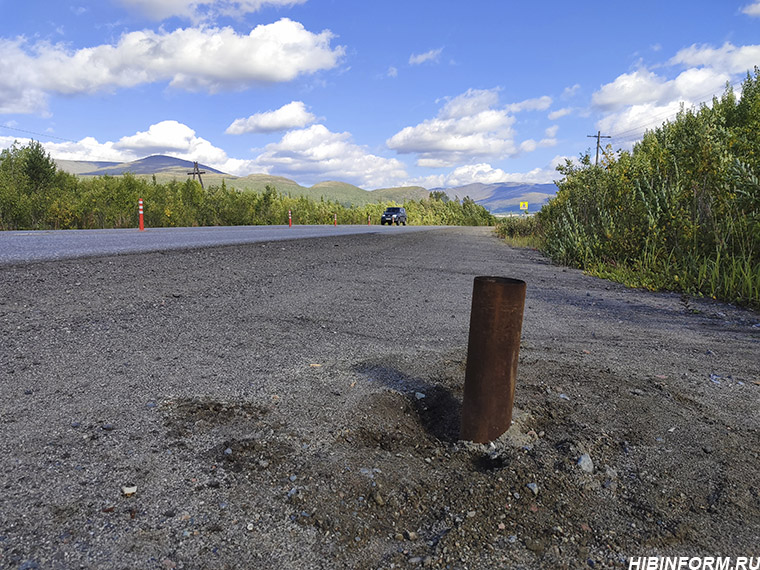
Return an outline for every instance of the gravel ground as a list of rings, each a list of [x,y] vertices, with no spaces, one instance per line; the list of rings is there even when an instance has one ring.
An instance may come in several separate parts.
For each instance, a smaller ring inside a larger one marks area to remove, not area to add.
[[[720,303],[629,289],[550,264],[536,252],[509,248],[482,227],[408,234],[349,236],[0,267],[0,473],[0,568],[87,568],[627,568],[630,556],[757,556],[760,542],[759,410],[760,392],[760,315]],[[479,274],[523,278],[528,284],[513,428],[498,441],[486,446],[457,441],[473,278]]]

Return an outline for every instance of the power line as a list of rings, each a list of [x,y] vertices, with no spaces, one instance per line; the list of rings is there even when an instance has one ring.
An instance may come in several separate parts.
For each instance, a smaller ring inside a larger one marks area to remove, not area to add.
[[[81,144],[81,141],[61,137],[29,130],[0,124],[0,128],[2,128],[26,134],[49,139],[55,139],[59,141]],[[105,162],[110,163],[129,162],[124,160],[115,160],[113,157],[109,158],[94,156],[90,154],[88,159],[84,160],[78,160],[81,162]]]
[[[65,142],[69,142],[77,144],[81,143],[81,141],[60,137],[44,133],[40,133],[35,131],[2,125],[0,123],[0,128],[6,129],[29,135],[31,135],[48,139],[54,139]],[[83,162],[119,162],[112,159],[107,159],[103,157],[91,156],[89,160]]]
[[[18,128],[5,125],[0,125],[0,128],[2,128],[18,132],[37,136],[42,137],[50,138],[66,142],[78,143],[80,141],[77,141],[52,135]]]

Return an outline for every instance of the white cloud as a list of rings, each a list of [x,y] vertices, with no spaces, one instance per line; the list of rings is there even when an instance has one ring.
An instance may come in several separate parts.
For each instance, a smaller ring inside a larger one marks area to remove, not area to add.
[[[248,133],[268,133],[306,127],[316,121],[316,116],[306,110],[305,104],[300,101],[294,101],[276,110],[262,113],[257,113],[246,118],[237,119],[227,128],[226,133],[238,135]]]
[[[566,99],[573,97],[581,88],[580,84],[575,84],[572,86],[564,89],[561,98]]]
[[[387,73],[387,77],[396,78],[398,75],[398,69],[392,66],[390,68],[389,66]]]
[[[438,62],[440,58],[443,48],[439,48],[420,54],[412,54],[409,59],[409,65],[419,65],[428,62]]]
[[[756,1],[752,3],[745,6],[742,10],[743,13],[752,17],[760,17],[760,1]]]
[[[552,102],[550,97],[532,99],[498,108],[499,98],[497,89],[483,90],[471,89],[461,95],[447,100],[435,118],[426,120],[417,125],[404,128],[386,141],[388,147],[400,153],[412,153],[418,155],[417,165],[424,167],[448,167],[478,159],[506,157],[516,154],[520,150],[514,141],[515,135],[513,128],[516,119],[511,114],[519,111],[545,109]]]
[[[121,4],[138,11],[150,18],[156,20],[161,20],[171,17],[177,17],[194,21],[211,20],[219,16],[240,16],[257,11],[265,6],[286,7],[304,3],[308,0],[121,0]]]
[[[674,117],[682,105],[691,107],[710,101],[713,95],[719,95],[732,78],[731,72],[744,68],[736,60],[744,61],[753,46],[736,49],[728,44],[719,50],[692,47],[681,51],[671,60],[671,64],[683,64],[689,67],[671,79],[644,68],[619,76],[611,83],[602,86],[592,97],[592,105],[605,115],[597,123],[598,128],[617,139],[616,144],[625,141],[632,141],[642,135],[645,130],[658,127],[665,121]]]
[[[612,133],[616,145],[626,141],[631,142],[641,137],[645,130],[650,130],[661,126],[665,121],[674,118],[682,106],[682,101],[672,101],[665,104],[658,104],[648,103],[633,105],[621,111],[609,114],[598,121],[597,127],[603,134]]]
[[[192,128],[178,121],[166,120],[152,125],[146,130],[119,139],[102,143],[90,137],[74,142],[41,143],[53,158],[67,160],[127,162],[155,154],[165,155],[201,163],[233,175],[244,176],[257,171],[292,177],[303,183],[314,183],[329,179],[350,182],[367,189],[396,185],[408,179],[404,165],[396,159],[389,159],[372,154],[352,141],[350,133],[333,133],[320,124],[286,133],[278,143],[269,144],[257,158],[247,159],[229,157],[224,150],[213,145],[210,141],[198,136]],[[28,144],[29,140],[10,137],[0,137],[1,148],[9,147],[17,139],[21,145]]]
[[[372,154],[352,141],[350,133],[333,133],[320,124],[286,133],[278,143],[269,144],[257,158],[247,159],[229,157],[224,150],[201,137],[189,126],[173,120],[166,120],[152,125],[146,130],[119,139],[102,143],[91,137],[75,142],[42,142],[53,158],[67,160],[128,162],[151,155],[160,154],[201,163],[233,175],[244,176],[258,171],[293,177],[304,183],[314,183],[329,179],[351,182],[367,189],[396,185],[408,179],[404,165],[396,159],[389,159]],[[28,144],[29,140],[16,137],[0,137],[2,148],[8,147],[17,139],[21,145]]]
[[[227,173],[235,175],[246,175],[251,173],[254,166],[254,161],[232,158],[222,149],[213,145],[210,141],[196,135],[195,131],[183,123],[171,120],[166,120],[150,126],[147,131],[139,132],[134,135],[123,137],[116,143],[107,143],[116,151],[121,151],[127,156],[139,158],[156,154],[166,155],[190,161],[197,161]]]
[[[548,116],[549,120],[555,120],[561,118],[570,114],[574,111],[572,108],[564,108],[551,112]]]
[[[549,128],[547,131],[547,136],[539,141],[538,142],[532,139],[528,139],[522,142],[519,147],[521,152],[532,152],[539,148],[543,148],[556,146],[557,141],[553,134],[549,134],[555,129]]]
[[[640,69],[632,73],[620,75],[611,83],[602,86],[600,90],[591,95],[593,105],[605,111],[614,111],[630,105],[655,101],[661,98],[667,90],[665,85],[666,80],[652,72],[644,69]]]
[[[545,135],[547,139],[554,139],[559,129],[559,125],[554,125],[550,127],[548,127],[545,131]]]
[[[714,48],[710,46],[701,46],[693,45],[678,52],[670,61],[670,65],[701,66],[733,74],[745,73],[752,70],[760,60],[760,45],[735,46],[729,42],[718,48]]]
[[[343,55],[344,48],[329,46],[333,36],[328,30],[315,34],[305,29],[302,24],[285,18],[274,23],[257,26],[247,35],[239,35],[231,28],[198,28],[178,29],[172,32],[137,31],[123,35],[116,45],[102,45],[70,52],[64,45],[41,42],[31,45],[23,38],[0,41],[0,111],[21,113],[42,112],[46,111],[48,94],[55,93],[69,95],[136,86],[140,84],[168,81],[176,88],[214,92],[224,89],[242,89],[256,84],[290,81],[303,74],[309,74],[335,67]]]
[[[623,135],[622,140],[632,140],[642,135],[645,130],[658,127],[666,120],[673,118],[682,105],[691,107],[708,102],[715,95],[720,95],[734,75],[746,73],[760,60],[760,45],[737,46],[727,43],[719,48],[693,45],[680,51],[668,61],[669,65],[686,67],[675,78],[671,79],[644,68],[617,77],[613,82],[602,86],[592,97],[592,105],[606,115],[596,125],[611,135]]]
[[[401,153],[419,154],[418,165],[433,167],[452,166],[475,157],[500,156],[514,154],[516,149],[512,127],[515,120],[506,110],[492,108],[498,101],[498,93],[494,90],[471,90],[448,101],[441,110],[436,118],[426,120],[415,126],[405,128],[387,140],[387,146]]]
[[[118,162],[135,160],[139,157],[128,152],[114,149],[113,142],[101,143],[92,137],[87,137],[77,142],[42,142],[43,147],[54,159],[92,161],[109,161]],[[31,139],[16,137],[0,137],[0,148],[6,148],[12,145],[15,140],[21,145],[26,145],[30,143]]]
[[[466,165],[454,169],[451,173],[446,176],[446,187],[461,186],[477,182],[486,184],[504,182],[508,174],[501,169],[493,168],[490,164],[484,163],[478,163],[480,164]]]
[[[124,137],[115,142],[111,141],[101,142],[90,136],[76,142],[42,142],[43,146],[55,159],[68,160],[127,162],[155,154],[160,154],[202,163],[233,175],[249,175],[255,166],[254,161],[230,158],[223,149],[216,147],[206,139],[197,136],[193,129],[177,121],[167,120],[150,126],[148,130]],[[10,146],[15,139],[22,145],[30,143],[29,139],[0,137],[0,145],[4,148]]]
[[[428,188],[451,188],[476,183],[490,184],[495,183],[523,183],[530,184],[551,183],[559,177],[555,167],[565,162],[566,156],[555,156],[546,167],[533,169],[528,172],[509,173],[499,168],[495,168],[487,163],[481,163],[465,165],[458,167],[446,174],[434,175],[416,179],[407,183],[411,185],[418,185]]]
[[[528,99],[521,102],[508,105],[506,108],[510,113],[514,113],[526,111],[541,110],[548,109],[552,102],[552,98],[547,96],[543,96],[539,98]]]
[[[330,179],[347,181],[367,189],[397,184],[408,177],[403,164],[396,159],[390,159],[371,154],[364,148],[352,142],[350,133],[333,133],[320,123],[306,129],[296,130],[286,133],[279,142],[269,144],[265,147],[264,152],[255,159],[258,169],[267,172],[275,172],[279,175],[290,176],[307,183]]]
[[[139,132],[134,135],[121,138],[118,142],[113,144],[114,149],[124,151],[130,155],[143,156],[162,154],[184,159],[202,162],[211,166],[223,163],[227,160],[227,155],[222,149],[215,147],[207,140],[196,136],[195,131],[186,125],[172,120],[167,120],[150,126],[147,131]]]

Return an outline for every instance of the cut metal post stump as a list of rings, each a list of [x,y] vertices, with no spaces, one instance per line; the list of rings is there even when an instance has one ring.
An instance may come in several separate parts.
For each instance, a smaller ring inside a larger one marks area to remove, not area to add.
[[[480,443],[488,443],[498,438],[509,428],[511,423],[526,289],[525,281],[509,278],[481,276],[474,279],[467,361],[461,422],[460,439]]]

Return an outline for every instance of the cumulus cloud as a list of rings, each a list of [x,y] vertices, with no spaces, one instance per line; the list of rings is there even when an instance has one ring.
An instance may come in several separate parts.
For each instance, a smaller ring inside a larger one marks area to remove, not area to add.
[[[601,87],[592,97],[593,106],[604,113],[604,117],[596,125],[605,132],[617,137],[633,139],[642,135],[645,129],[655,128],[676,114],[682,105],[691,106],[707,101],[714,95],[722,92],[731,75],[722,69],[717,69],[710,67],[692,67],[680,73],[673,79],[668,79],[649,70],[641,69],[631,73],[621,75],[612,82]]]
[[[257,11],[266,6],[287,7],[304,3],[308,0],[121,0],[122,4],[129,8],[134,9],[154,20],[161,20],[171,17],[176,17],[197,21],[214,19],[218,16],[240,16]]]
[[[693,45],[678,52],[669,62],[673,65],[681,65],[695,67],[704,67],[723,71],[732,74],[745,73],[753,69],[760,59],[760,45],[735,46],[729,42],[717,49],[710,46],[703,46]]]
[[[427,62],[438,62],[440,58],[443,48],[439,48],[420,54],[412,54],[409,59],[409,65],[420,65]]]
[[[292,130],[285,134],[279,142],[268,144],[256,158],[244,159],[231,157],[223,150],[197,134],[192,128],[178,121],[168,120],[151,125],[147,130],[123,137],[116,141],[100,142],[90,136],[77,142],[46,142],[42,143],[53,158],[67,160],[128,162],[151,155],[159,154],[202,163],[233,175],[244,176],[258,171],[292,177],[303,183],[314,183],[329,179],[351,182],[367,189],[396,185],[407,180],[408,175],[403,164],[397,160],[374,155],[352,141],[350,133],[333,133],[323,125],[317,124],[305,129]],[[16,139],[21,144],[28,144],[29,140],[9,137],[0,137],[0,144],[8,148]]]
[[[241,89],[257,84],[290,81],[303,74],[310,74],[335,67],[344,54],[343,47],[331,47],[332,33],[328,30],[315,35],[301,24],[284,18],[274,23],[258,26],[246,35],[239,35],[231,28],[191,28],[172,31],[138,31],[124,34],[116,45],[104,45],[72,51],[64,45],[41,42],[31,45],[24,38],[0,39],[0,108],[4,112],[26,113],[45,112],[48,94],[55,93],[69,95],[136,86],[140,84],[168,81],[175,88],[213,92],[225,89]]]
[[[350,182],[367,189],[396,184],[407,177],[404,165],[396,159],[389,159],[372,154],[352,141],[350,133],[334,133],[321,124],[315,124],[306,129],[294,130],[285,134],[279,142],[269,144],[264,148],[264,152],[255,159],[256,164],[260,170],[293,177],[300,181],[311,183],[321,180],[334,179]]]
[[[41,143],[45,149],[54,159],[67,160],[125,162],[136,160],[139,156],[120,150],[115,149],[112,142],[101,143],[92,137],[87,137],[75,142],[45,142]],[[8,137],[0,136],[0,148],[10,147],[15,141],[22,145],[28,145],[32,139],[20,137]]]
[[[666,104],[656,104],[648,103],[630,106],[618,112],[608,114],[598,121],[597,128],[604,133],[613,133],[615,144],[623,142],[632,142],[642,136],[645,130],[649,130],[659,127],[666,121],[675,117],[683,105],[681,101],[672,101]]]
[[[509,112],[514,113],[525,111],[543,110],[548,109],[552,102],[552,98],[548,96],[543,96],[539,98],[528,99],[521,102],[508,105],[506,108]]]
[[[555,120],[561,118],[570,114],[573,112],[573,108],[563,108],[551,112],[548,115],[549,120]]]
[[[507,173],[503,170],[498,168],[494,168],[489,164],[483,163],[460,166],[446,176],[446,186],[450,187],[461,186],[477,182],[486,184],[503,182],[506,181]]]
[[[760,1],[756,1],[752,3],[745,6],[742,10],[743,13],[752,17],[760,17]]]
[[[479,163],[460,166],[448,173],[428,176],[410,181],[409,184],[419,185],[428,188],[451,188],[476,183],[490,184],[495,183],[519,183],[532,184],[551,183],[559,177],[555,167],[565,162],[566,156],[555,156],[546,167],[538,167],[527,172],[508,172],[500,168],[496,168],[488,163]]]
[[[692,108],[702,104],[709,104],[713,96],[723,94],[726,84],[739,80],[760,61],[760,45],[736,46],[728,42],[719,47],[696,44],[680,50],[662,66],[657,66],[657,72],[644,68],[618,76],[615,80],[602,86],[592,96],[592,106],[604,115],[597,123],[598,127],[622,142],[631,142],[643,135],[645,130],[655,128],[674,117],[681,107]],[[673,77],[660,70],[668,67],[683,69]]]
[[[226,130],[226,134],[268,133],[306,127],[316,121],[316,116],[306,110],[305,104],[300,101],[294,101],[276,110],[252,115],[247,118],[236,119]]]
[[[114,149],[124,151],[131,155],[144,156],[158,154],[162,154],[184,159],[198,161],[210,165],[224,163],[227,159],[226,153],[221,149],[214,146],[207,140],[197,136],[195,131],[186,125],[172,120],[167,120],[150,126],[148,130],[124,137],[112,145]]]
[[[101,142],[92,137],[87,137],[78,141],[42,142],[43,146],[55,159],[66,160],[128,162],[151,155],[160,154],[191,161],[197,161],[233,175],[246,175],[251,173],[255,165],[253,160],[230,158],[223,149],[214,146],[210,141],[198,136],[194,130],[182,123],[170,119],[151,125],[147,130],[123,137],[117,141]],[[15,139],[22,145],[30,143],[29,139],[0,137],[0,144],[4,148],[10,146]]]
[[[648,70],[640,69],[632,73],[619,75],[613,82],[602,86],[600,90],[592,94],[592,104],[604,111],[613,111],[631,105],[658,100],[666,92],[665,79]]]
[[[135,158],[158,154],[166,155],[190,161],[197,161],[227,173],[235,175],[246,175],[251,173],[255,165],[253,160],[230,158],[224,150],[213,145],[210,141],[198,136],[194,130],[185,124],[172,120],[166,120],[150,126],[148,130],[124,137],[114,143],[107,143],[113,150]]]
[[[566,87],[563,91],[562,96],[563,99],[567,99],[573,97],[580,89],[581,88],[580,84],[574,84],[574,85],[570,87]]]
[[[484,158],[507,157],[515,154],[521,150],[516,143],[513,127],[515,120],[513,113],[521,111],[543,109],[551,105],[551,98],[544,97],[500,107],[498,89],[482,90],[471,89],[461,95],[447,100],[435,118],[426,120],[415,126],[406,127],[386,141],[388,147],[400,153],[418,154],[417,165],[425,167],[447,167]]]

